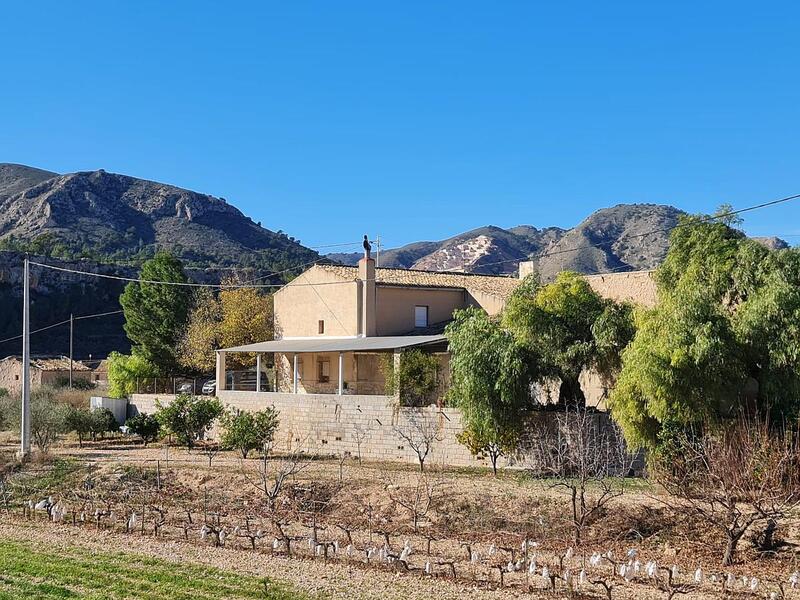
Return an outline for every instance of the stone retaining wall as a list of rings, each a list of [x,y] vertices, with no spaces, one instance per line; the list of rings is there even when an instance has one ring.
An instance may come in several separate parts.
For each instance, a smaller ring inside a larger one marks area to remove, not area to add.
[[[392,396],[361,396],[357,395],[260,393],[241,391],[221,391],[219,395],[224,404],[239,410],[254,411],[273,406],[279,411],[280,425],[275,440],[275,449],[280,451],[301,445],[320,454],[339,455],[346,453],[366,459],[417,463],[417,456],[408,439],[403,439],[401,433],[417,443],[427,437],[434,439],[425,464],[440,464],[465,467],[490,466],[489,457],[475,457],[455,438],[463,430],[460,410],[452,408],[439,409],[434,406],[423,408],[395,408]],[[144,412],[151,414],[156,410],[156,398],[167,404],[174,396],[133,394],[130,401],[129,414]],[[551,411],[533,414],[527,436],[528,438],[543,427],[557,427],[556,413]],[[514,461],[501,457],[499,463],[503,466],[528,466],[529,457],[519,457]],[[596,413],[591,416],[597,427],[604,428],[610,426],[608,414]],[[528,440],[531,449],[537,446]]]

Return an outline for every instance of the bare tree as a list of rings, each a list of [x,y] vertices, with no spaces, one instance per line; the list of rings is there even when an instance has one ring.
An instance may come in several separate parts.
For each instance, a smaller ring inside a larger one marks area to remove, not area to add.
[[[409,446],[416,455],[419,463],[420,471],[424,473],[424,464],[426,459],[429,455],[437,438],[438,432],[438,427],[436,420],[424,415],[421,411],[413,410],[407,411],[407,423],[403,426],[395,426],[395,432],[398,437]]]
[[[585,529],[607,504],[622,494],[624,490],[624,477],[630,470],[633,460],[625,445],[622,435],[612,423],[602,423],[598,414],[584,408],[574,408],[558,415],[555,427],[549,427],[547,422],[540,426],[533,437],[537,446],[531,459],[534,470],[554,478],[553,488],[560,488],[569,495],[571,512],[569,520],[573,533],[573,541],[576,546],[581,544]]]
[[[270,460],[265,452],[258,462],[254,473],[243,467],[243,474],[246,480],[257,489],[264,494],[270,513],[275,511],[277,501],[283,491],[286,480],[308,467],[313,457],[305,452],[299,444],[278,460]]]
[[[422,473],[418,475],[414,483],[409,487],[395,482],[388,473],[383,473],[383,477],[388,495],[393,502],[407,511],[411,517],[414,534],[418,532],[420,522],[425,519],[441,498],[441,489],[443,485],[441,478]]]
[[[733,564],[738,543],[751,528],[759,524],[765,525],[762,546],[771,546],[779,521],[800,503],[800,449],[798,445],[798,432],[779,427],[771,428],[767,421],[759,422],[743,417],[714,431],[708,428],[702,434],[692,437],[685,435],[677,442],[677,449],[670,464],[656,463],[656,478],[674,499],[667,502],[677,509],[689,509],[723,534],[726,541],[721,563],[726,566]]]

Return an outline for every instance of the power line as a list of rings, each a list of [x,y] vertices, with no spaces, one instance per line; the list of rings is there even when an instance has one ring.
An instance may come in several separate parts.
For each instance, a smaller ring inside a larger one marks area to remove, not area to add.
[[[509,259],[476,265],[472,268],[478,268],[511,262],[519,262],[523,260],[529,260],[536,259],[573,252],[586,249],[599,248],[612,245],[622,239],[632,239],[644,237],[656,233],[669,232],[675,229],[693,225],[699,222],[705,222],[717,220],[791,201],[800,198],[800,194],[795,194],[790,196],[735,210],[728,211],[714,215],[709,215],[684,223],[678,223],[674,227],[654,229],[640,234],[622,236],[613,241],[603,243],[587,245],[553,251],[548,251],[535,255],[531,255],[524,259],[519,258],[513,259]],[[444,272],[459,272],[455,269],[449,269]]]
[[[154,285],[167,285],[181,287],[222,289],[263,288],[280,288],[288,284],[260,284],[256,285],[248,284],[207,284],[191,282],[179,282],[152,280],[137,278],[112,275],[85,271],[30,261],[30,264],[47,269],[74,274],[106,279]],[[301,286],[315,286],[348,284],[353,282],[345,279],[345,281],[325,282],[313,284],[306,284],[298,283],[292,285]]]
[[[74,317],[73,320],[81,320],[117,314],[121,314],[123,310],[117,310],[101,313]],[[57,323],[46,326],[30,332],[31,335],[37,333],[70,323],[70,318]],[[0,340],[0,344],[19,339],[24,336],[21,334],[10,338]]]

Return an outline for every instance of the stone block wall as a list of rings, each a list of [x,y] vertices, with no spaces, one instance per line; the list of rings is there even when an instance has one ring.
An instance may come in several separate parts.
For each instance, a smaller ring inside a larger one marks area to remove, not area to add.
[[[417,463],[417,457],[408,440],[403,439],[400,432],[418,442],[427,437],[434,439],[426,463],[461,467],[492,466],[487,456],[473,456],[456,438],[463,430],[461,413],[458,409],[429,407],[421,408],[395,407],[391,396],[357,395],[262,393],[242,391],[221,391],[219,397],[225,405],[243,411],[255,411],[274,406],[279,413],[280,425],[275,438],[275,448],[278,452],[301,446],[323,455],[340,455],[344,453],[367,460]],[[558,412],[546,411],[532,415],[522,442],[530,451],[511,459],[500,457],[499,466],[533,466],[538,445],[529,437],[538,435],[542,428],[558,428]],[[129,414],[144,412],[151,414],[156,410],[155,402],[168,403],[174,396],[134,394],[130,399]],[[610,417],[604,413],[596,413],[591,417],[594,427],[604,429],[611,426]]]

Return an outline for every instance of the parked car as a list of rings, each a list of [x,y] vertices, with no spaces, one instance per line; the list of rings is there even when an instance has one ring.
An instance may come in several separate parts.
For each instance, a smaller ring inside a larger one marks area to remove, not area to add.
[[[177,394],[190,394],[194,393],[194,385],[190,382],[186,382],[181,384],[177,387]]]
[[[214,395],[216,392],[216,380],[208,380],[202,387],[202,394],[207,395]]]

